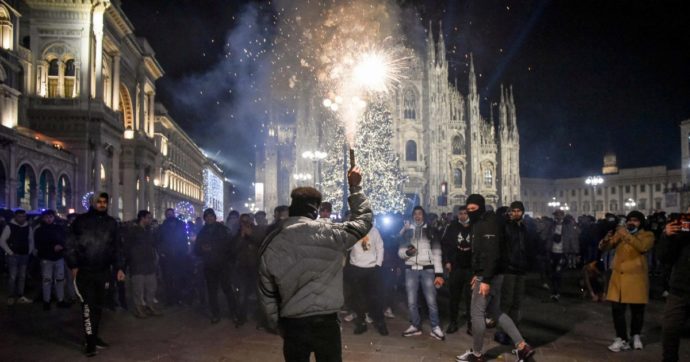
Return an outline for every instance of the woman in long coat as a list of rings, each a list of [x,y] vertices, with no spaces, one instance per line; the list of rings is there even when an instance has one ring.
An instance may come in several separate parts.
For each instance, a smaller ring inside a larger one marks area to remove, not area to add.
[[[642,349],[643,347],[640,336],[644,318],[644,310],[648,300],[649,291],[648,268],[645,253],[653,247],[654,241],[654,234],[649,231],[643,230],[644,215],[638,211],[633,211],[628,214],[626,225],[618,227],[615,232],[611,231],[599,244],[599,248],[603,251],[615,249],[612,271],[606,299],[612,302],[612,312],[616,335],[614,342],[607,348],[614,352],[631,349],[631,344],[628,335],[625,314],[629,305],[631,312],[631,326],[632,344],[635,349]]]

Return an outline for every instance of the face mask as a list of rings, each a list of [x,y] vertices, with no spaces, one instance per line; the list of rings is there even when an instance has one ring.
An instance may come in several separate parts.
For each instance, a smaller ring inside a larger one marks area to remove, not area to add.
[[[474,224],[475,223],[478,221],[481,216],[481,213],[479,209],[478,210],[470,212],[468,210],[468,214],[470,222]]]
[[[632,234],[636,233],[638,230],[638,228],[633,225],[627,225],[627,230]]]

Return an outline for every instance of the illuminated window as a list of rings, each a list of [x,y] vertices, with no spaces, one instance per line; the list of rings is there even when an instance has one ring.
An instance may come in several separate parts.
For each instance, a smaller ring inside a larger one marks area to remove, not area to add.
[[[13,26],[9,14],[9,12],[5,6],[0,5],[0,47],[4,49],[13,50]]]
[[[54,59],[49,62],[48,71],[48,97],[55,98],[53,97],[58,97],[59,68],[60,68],[59,61],[56,59]]]
[[[492,170],[488,168],[486,168],[484,172],[484,183],[486,187],[491,187],[492,185],[493,178],[492,174]]]
[[[75,93],[76,75],[76,71],[75,62],[72,58],[65,63],[64,84],[64,96],[67,98],[73,98],[77,95]]]
[[[415,141],[411,140],[408,140],[406,144],[406,161],[417,161],[417,145]]]

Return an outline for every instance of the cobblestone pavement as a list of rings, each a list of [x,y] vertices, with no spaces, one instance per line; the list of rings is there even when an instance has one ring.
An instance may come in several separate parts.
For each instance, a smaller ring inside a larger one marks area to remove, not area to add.
[[[165,309],[165,316],[140,320],[125,311],[105,311],[100,335],[112,345],[92,360],[105,361],[246,361],[269,362],[282,360],[280,338],[255,329],[253,321],[238,329],[227,318],[212,326],[201,307],[173,307]],[[585,301],[580,298],[576,290],[573,277],[572,293],[564,295],[561,303],[547,302],[547,292],[539,288],[535,279],[528,281],[528,295],[524,303],[521,329],[528,342],[538,349],[533,360],[538,362],[583,361],[659,361],[661,357],[660,324],[663,302],[655,299],[648,305],[643,334],[644,350],[613,353],[606,349],[614,337],[609,304]],[[82,360],[81,347],[80,315],[76,305],[68,310],[54,309],[48,312],[43,311],[40,304],[4,306],[0,310],[0,361],[65,361]],[[343,353],[345,361],[405,362],[410,361],[454,361],[456,355],[469,348],[472,339],[464,331],[464,327],[457,333],[448,336],[446,341],[437,341],[428,336],[429,326],[425,321],[423,336],[404,338],[400,334],[408,325],[404,317],[404,304],[399,305],[397,318],[388,320],[390,336],[380,337],[372,327],[364,335],[354,336],[352,323],[343,322]],[[492,334],[487,333],[485,344],[489,354],[495,361],[515,361],[509,347],[500,346],[491,339]],[[690,331],[686,328],[681,349],[681,361],[690,361]]]

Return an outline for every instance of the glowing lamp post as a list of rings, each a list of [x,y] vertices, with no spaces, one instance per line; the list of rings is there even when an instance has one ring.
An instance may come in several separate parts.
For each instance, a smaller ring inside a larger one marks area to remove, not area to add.
[[[556,209],[560,208],[561,204],[559,201],[558,202],[554,196],[552,199],[552,201],[548,202],[548,206],[554,209]]]
[[[634,209],[637,205],[635,201],[631,198],[629,198],[625,201],[624,205],[626,209],[628,212]]]
[[[321,183],[320,176],[320,162],[327,157],[327,153],[317,150],[314,151],[305,151],[302,155],[303,158],[312,161],[314,164],[314,177],[313,175],[315,189]]]
[[[604,179],[600,176],[590,176],[585,179],[585,184],[592,187],[592,211],[594,211],[595,216],[596,214],[596,209],[595,211],[596,205],[596,201],[595,197],[596,187],[604,183]]]

